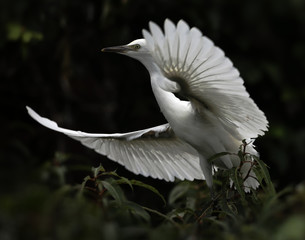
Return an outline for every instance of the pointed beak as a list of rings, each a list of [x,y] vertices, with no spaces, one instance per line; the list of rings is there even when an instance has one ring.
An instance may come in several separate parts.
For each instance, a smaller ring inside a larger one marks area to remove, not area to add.
[[[121,45],[123,46],[119,46],[109,47],[101,49],[102,52],[110,52],[121,53],[125,53],[131,50],[132,50],[129,46],[125,45]]]

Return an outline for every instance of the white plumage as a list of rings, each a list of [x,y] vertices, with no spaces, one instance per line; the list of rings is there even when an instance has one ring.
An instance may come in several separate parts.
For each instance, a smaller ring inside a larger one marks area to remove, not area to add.
[[[217,47],[196,28],[191,28],[181,19],[176,26],[168,19],[164,22],[164,33],[155,23],[150,22],[150,32],[143,30],[144,39],[139,39],[123,46],[113,47],[102,49],[106,52],[117,52],[137,59],[144,64],[150,73],[152,89],[162,112],[167,120],[168,124],[134,132],[122,134],[92,134],[60,128],[56,123],[40,116],[27,106],[28,112],[36,121],[49,128],[67,135],[79,141],[86,146],[111,159],[123,165],[129,170],[137,174],[172,181],[176,178],[183,180],[206,179],[208,187],[212,187],[212,167],[206,160],[218,152],[237,152],[243,139],[255,138],[267,131],[268,123],[264,114],[256,105],[247,92],[238,71],[224,54],[222,50]],[[229,168],[240,165],[239,159],[235,156],[224,155],[215,161],[215,167]],[[259,185],[252,170],[245,182],[245,190],[255,188]],[[249,170],[251,163],[244,165],[241,169],[245,178]],[[253,154],[257,154],[252,145],[248,145],[247,151]]]

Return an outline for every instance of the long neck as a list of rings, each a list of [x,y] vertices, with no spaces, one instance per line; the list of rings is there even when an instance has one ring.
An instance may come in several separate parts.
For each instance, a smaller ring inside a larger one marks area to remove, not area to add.
[[[170,124],[173,125],[186,116],[190,105],[186,102],[179,99],[172,93],[178,90],[179,86],[178,84],[166,78],[163,74],[159,67],[152,61],[147,64],[144,62],[142,62],[148,70],[150,74],[151,79],[151,83],[152,89],[157,101],[160,108],[165,117]]]

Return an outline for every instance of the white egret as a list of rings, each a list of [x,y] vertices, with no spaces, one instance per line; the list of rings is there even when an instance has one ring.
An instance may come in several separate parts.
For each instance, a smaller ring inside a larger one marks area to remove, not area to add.
[[[126,45],[101,49],[105,52],[116,52],[137,59],[146,67],[150,74],[152,90],[163,114],[168,122],[167,124],[134,132],[119,134],[93,134],[61,128],[54,122],[40,116],[27,106],[30,116],[46,127],[65,134],[101,154],[123,165],[133,173],[165,180],[172,181],[176,178],[183,180],[205,179],[208,186],[212,187],[212,178],[213,166],[206,160],[218,152],[237,152],[243,139],[255,138],[267,131],[268,122],[264,114],[249,96],[238,71],[220,48],[216,47],[211,40],[206,37],[195,27],[191,28],[181,19],[176,26],[168,19],[164,22],[164,32],[153,22],[149,22],[150,32],[143,30],[143,39],[136,40]],[[219,168],[231,168],[240,164],[240,160],[236,156],[225,155],[214,161],[215,166]],[[248,188],[256,188],[258,184],[254,173],[251,169],[250,175],[244,183],[246,192]],[[250,163],[241,168],[243,176],[249,176]],[[253,154],[258,154],[251,143],[246,150]]]

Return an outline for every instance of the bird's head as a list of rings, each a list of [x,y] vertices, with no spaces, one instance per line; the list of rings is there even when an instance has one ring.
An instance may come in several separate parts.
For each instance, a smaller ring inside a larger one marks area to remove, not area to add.
[[[100,51],[105,52],[113,52],[122,54],[137,59],[137,60],[142,61],[149,56],[150,56],[150,53],[147,47],[145,39],[137,39],[126,45],[117,46],[104,48]]]

